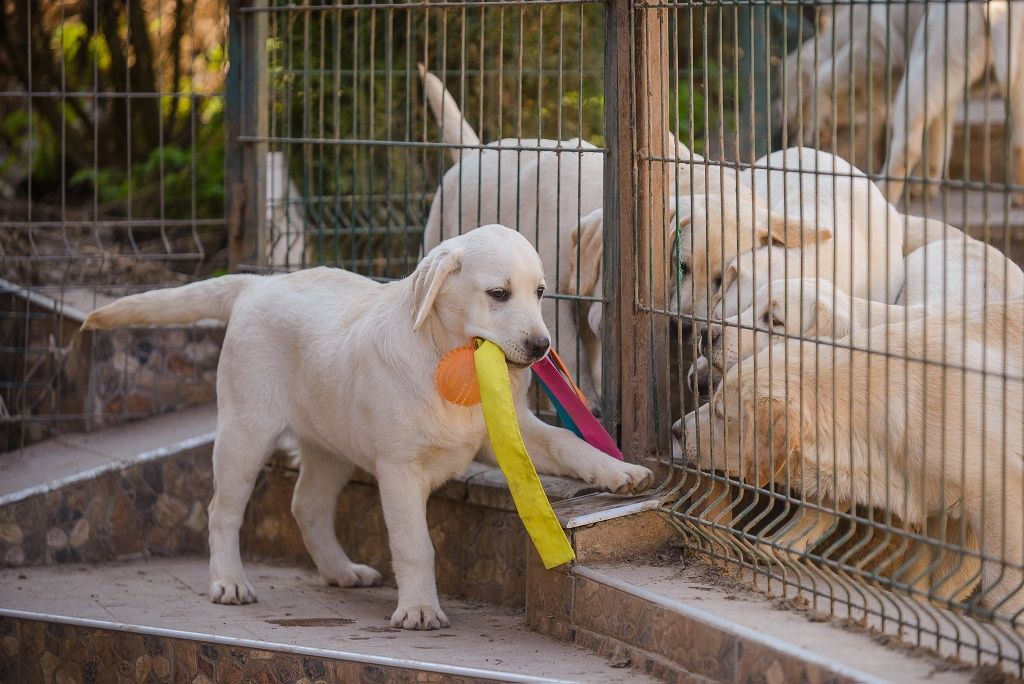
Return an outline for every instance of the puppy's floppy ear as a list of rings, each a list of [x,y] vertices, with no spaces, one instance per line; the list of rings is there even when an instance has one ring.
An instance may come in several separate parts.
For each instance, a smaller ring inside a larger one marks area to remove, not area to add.
[[[430,251],[420,263],[413,274],[413,288],[416,313],[412,331],[417,331],[422,325],[433,309],[434,302],[448,276],[458,272],[461,267],[463,254],[460,250],[440,246]]]
[[[595,292],[602,271],[603,249],[603,209],[596,209],[580,219],[578,227],[572,232],[570,258],[566,291],[571,294],[589,296]]]
[[[692,196],[685,194],[669,196],[667,205],[670,230],[676,231],[685,227],[690,224],[692,217],[692,210],[693,202],[699,195]]]
[[[803,221],[797,216],[791,216],[781,215],[759,206],[755,211],[757,241],[760,246],[764,246],[772,244],[789,248],[795,248],[804,247],[831,239],[833,235],[831,229],[817,226],[809,221]]]
[[[821,301],[816,301],[813,310],[814,320],[808,332],[816,336],[826,336],[837,340],[847,337],[850,333],[850,322],[847,316],[840,313],[836,313],[830,305]]]
[[[747,482],[762,488],[777,480],[787,465],[791,456],[801,449],[802,423],[797,399],[786,400],[778,397],[759,397],[744,407],[748,414],[748,429],[747,442],[752,448],[745,450],[744,477]]]

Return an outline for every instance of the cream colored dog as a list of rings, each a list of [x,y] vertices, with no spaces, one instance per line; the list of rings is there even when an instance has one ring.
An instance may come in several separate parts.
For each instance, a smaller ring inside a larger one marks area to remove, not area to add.
[[[558,293],[568,293],[570,245],[577,241],[581,218],[590,216],[603,226],[603,184],[604,160],[602,150],[580,138],[562,141],[546,139],[503,139],[475,149],[451,150],[455,163],[444,175],[430,207],[423,240],[425,253],[443,240],[472,230],[481,225],[498,222],[515,228],[533,242]],[[543,302],[544,317],[570,373],[592,401],[600,398],[600,377],[591,375],[600,365],[600,340],[580,329],[578,320],[587,316],[592,305],[548,297]],[[481,146],[481,142],[440,80],[420,65],[425,97],[441,128],[443,143],[450,145]],[[579,262],[588,266],[592,263],[586,257]],[[588,273],[580,272],[581,279],[588,280]],[[576,353],[579,338],[581,353]]]
[[[673,429],[690,464],[704,470],[723,470],[763,486],[770,481],[786,482],[809,500],[839,501],[891,510],[909,525],[922,527],[928,518],[963,519],[968,537],[976,540],[982,552],[980,603],[1010,622],[1024,609],[1024,340],[1024,300],[961,309],[945,317],[929,317],[882,327],[887,348],[905,352],[910,362],[867,350],[867,331],[852,337],[853,350],[840,348],[824,350],[814,341],[796,341],[775,345],[729,370],[711,402],[677,422]]]
[[[711,304],[720,294],[727,265],[740,255],[762,247],[792,248],[831,238],[831,232],[820,230],[814,225],[771,211],[748,190],[744,193],[700,194],[678,198],[675,203],[676,235],[679,267],[678,304],[673,303],[673,309],[686,316],[695,316],[698,329],[704,329],[711,310]]]
[[[821,147],[834,150],[839,156],[871,172],[877,171],[884,163],[888,108],[892,93],[903,74],[912,37],[925,11],[924,3],[899,4],[881,3],[846,7],[845,17],[837,10],[837,23],[825,40],[835,39],[838,44],[823,43],[818,49],[827,53],[834,49],[834,53],[819,61],[806,111],[804,139],[809,146],[819,139]]]
[[[852,295],[890,303],[894,302],[903,285],[903,217],[885,199],[879,190],[862,172],[834,155],[805,148],[793,148],[771,154],[754,164],[751,185],[775,212],[791,216],[816,229],[817,241],[805,240],[803,249],[772,246],[741,254],[725,269],[722,290],[714,302],[712,317],[719,320],[735,315],[750,306],[758,289],[776,279],[815,277],[826,279]]]
[[[398,604],[390,624],[409,629],[434,629],[449,624],[436,595],[433,552],[425,515],[428,493],[465,469],[487,440],[480,406],[464,407],[442,400],[434,385],[434,370],[444,353],[480,337],[499,345],[509,363],[522,435],[540,472],[573,476],[619,494],[642,490],[652,482],[649,469],[613,460],[565,430],[545,425],[526,408],[530,364],[548,353],[549,336],[540,311],[546,281],[539,256],[523,236],[503,226],[491,225],[447,241],[431,251],[408,278],[384,285],[340,269],[318,268],[272,277],[235,275],[127,297],[93,312],[82,326],[87,329],[106,329],[129,325],[179,324],[210,318],[229,321],[217,374],[218,421],[213,460],[215,491],[210,507],[210,598],[217,603],[250,603],[257,599],[240,563],[239,532],[245,507],[262,466],[283,439],[298,443],[302,464],[291,507],[307,547],[326,583],[365,587],[381,580],[377,570],[352,562],[336,541],[334,519],[338,496],[357,465],[375,475],[378,481],[398,588]]]
[[[1024,31],[1024,8],[1006,0],[987,0],[979,3],[944,2],[930,3],[913,39],[906,70],[891,107],[891,136],[884,174],[888,178],[886,193],[890,201],[899,201],[907,175],[918,163],[923,152],[924,136],[928,133],[931,160],[926,167],[928,181],[943,178],[948,159],[954,115],[970,87],[982,79],[990,65],[993,69],[1010,116],[1007,123],[1010,179],[1016,185],[1024,184]],[[1012,196],[1015,203],[1024,203],[1024,192],[1018,188]],[[935,194],[939,186],[933,182],[928,189]]]
[[[1024,295],[1024,272],[994,247],[965,236],[960,240],[930,242],[906,258],[906,282],[895,305],[849,296],[827,280],[811,278],[781,279],[762,286],[747,309],[710,328],[710,365],[704,356],[694,362],[695,381],[701,381],[709,369],[719,376],[741,360],[786,337],[809,339],[844,339],[853,332],[924,316],[938,316],[960,307],[1004,301]]]

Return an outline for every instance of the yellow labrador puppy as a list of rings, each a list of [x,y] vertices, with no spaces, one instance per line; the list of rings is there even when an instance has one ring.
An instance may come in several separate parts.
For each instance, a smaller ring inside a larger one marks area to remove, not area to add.
[[[676,198],[674,208],[679,275],[678,282],[678,303],[673,302],[673,309],[685,316],[695,316],[697,329],[704,329],[715,298],[720,295],[725,268],[738,256],[760,248],[774,247],[778,249],[794,248],[830,238],[831,234],[809,223],[801,223],[800,218],[787,218],[784,213],[774,213],[743,184],[739,183],[732,192],[701,194]]]
[[[854,331],[863,331],[884,323],[892,324],[924,316],[939,316],[958,307],[1004,301],[1024,295],[1024,272],[996,248],[962,234],[960,239],[930,242],[906,257],[906,281],[895,305],[850,296],[827,280],[812,278],[779,279],[762,286],[747,309],[709,328],[710,362],[703,356],[695,360],[692,372],[694,382],[706,383],[705,375],[710,372],[719,376],[738,362],[784,337],[811,339],[844,339]],[[881,344],[884,340],[874,339],[871,344]]]
[[[817,342],[796,340],[774,345],[729,370],[711,402],[677,422],[673,429],[688,460],[700,469],[724,470],[762,485],[772,481],[789,483],[809,500],[828,500],[892,510],[909,525],[923,526],[929,518],[963,519],[967,545],[976,542],[982,553],[980,603],[1010,622],[1024,610],[1024,312],[1024,299],[1008,302],[961,309],[944,317],[930,317],[881,327],[887,348],[906,352],[909,362],[867,350],[869,330],[851,337],[853,349],[821,347]]]
[[[488,439],[480,407],[464,407],[442,400],[434,386],[434,371],[443,354],[478,337],[492,341],[504,351],[511,373],[522,434],[539,471],[576,477],[610,491],[625,493],[645,489],[653,477],[648,469],[609,458],[569,432],[543,423],[526,409],[529,365],[547,354],[550,336],[540,313],[546,278],[538,254],[523,236],[503,226],[490,225],[444,242],[429,253],[408,278],[384,285],[341,269],[317,268],[279,276],[234,275],[128,297],[94,311],[83,324],[85,329],[107,329],[129,325],[179,324],[209,318],[229,321],[217,375],[218,421],[213,460],[215,491],[210,507],[210,597],[216,603],[250,604],[257,597],[242,568],[238,530],[258,472],[279,443],[286,439],[299,445],[301,468],[291,508],[320,574],[330,584],[365,587],[381,580],[377,570],[352,562],[337,542],[333,523],[338,496],[356,465],[374,474],[378,480],[399,594],[391,625],[411,629],[434,629],[450,624],[439,604],[434,577],[434,555],[424,512],[429,492],[464,470]]]
[[[805,240],[801,249],[774,245],[741,254],[725,268],[721,291],[712,303],[712,317],[719,320],[733,316],[750,306],[760,287],[780,278],[818,277],[832,282],[848,294],[893,304],[904,283],[903,242],[904,218],[885,200],[877,186],[858,169],[832,154],[805,148],[791,148],[770,154],[755,163],[752,172],[752,185],[756,193],[766,198],[772,210],[795,217],[813,228],[809,234],[817,236],[817,240]]]

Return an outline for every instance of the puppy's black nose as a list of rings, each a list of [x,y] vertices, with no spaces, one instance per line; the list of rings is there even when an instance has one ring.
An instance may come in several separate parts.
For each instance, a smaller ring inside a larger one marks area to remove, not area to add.
[[[709,400],[711,392],[711,373],[706,373],[699,376],[696,381],[696,387],[695,394],[697,398],[701,403],[705,403]]]
[[[550,346],[550,339],[546,336],[534,336],[524,339],[524,345],[525,349],[531,359],[536,360],[542,358],[547,352]]]
[[[682,440],[683,432],[681,421],[676,423],[672,426],[671,431],[672,435],[678,440]]]

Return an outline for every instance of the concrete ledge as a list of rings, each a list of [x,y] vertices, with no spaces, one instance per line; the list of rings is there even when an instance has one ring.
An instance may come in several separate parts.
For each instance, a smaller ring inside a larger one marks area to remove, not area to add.
[[[559,681],[476,668],[445,666],[432,663],[270,643],[249,639],[227,639],[222,637],[90,620],[76,620],[60,616],[0,611],[0,631],[6,648],[16,649],[13,659],[0,658],[0,680],[14,682],[50,682],[55,675],[58,681],[149,681],[164,682],[281,681],[322,680],[342,682],[357,681],[418,681],[429,676],[429,681],[456,684],[484,681],[507,682],[534,682]]]
[[[570,568],[547,572],[537,563],[528,568],[527,618],[531,627],[545,634],[627,659],[631,666],[669,681],[692,681],[693,676],[721,682],[905,682],[910,681],[969,682],[976,673],[967,667],[931,656],[885,647],[863,632],[848,632],[782,608],[787,607],[746,589],[717,569],[696,559],[683,559],[673,550],[656,555],[635,556],[628,561],[584,563]]]

